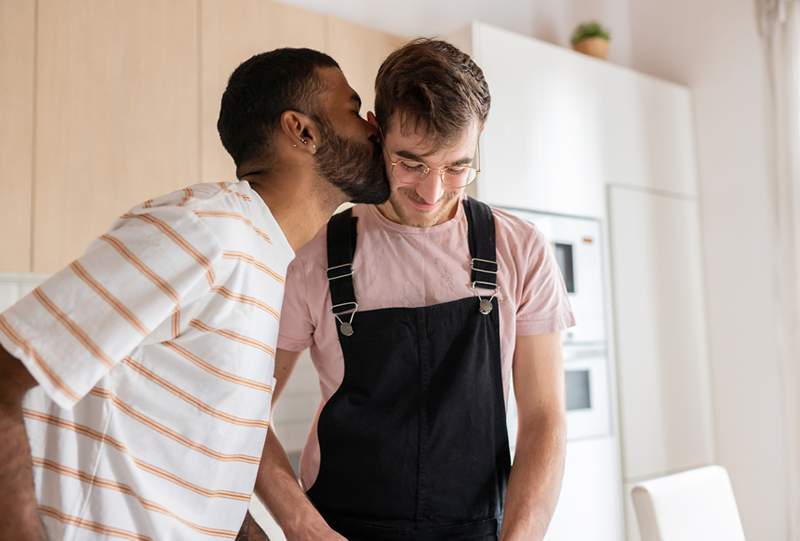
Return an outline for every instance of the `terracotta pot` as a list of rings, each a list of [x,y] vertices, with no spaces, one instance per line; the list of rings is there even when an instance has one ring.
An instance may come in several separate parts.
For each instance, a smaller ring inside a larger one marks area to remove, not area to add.
[[[591,38],[586,38],[573,45],[574,49],[579,52],[591,56],[602,59],[607,59],[609,52],[609,41],[600,37],[593,37]]]

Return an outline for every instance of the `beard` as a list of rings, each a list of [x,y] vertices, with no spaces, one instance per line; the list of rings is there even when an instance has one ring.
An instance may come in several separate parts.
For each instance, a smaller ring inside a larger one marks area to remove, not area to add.
[[[323,142],[315,155],[315,167],[318,174],[345,194],[350,202],[356,203],[377,204],[385,202],[391,193],[381,146],[376,140],[371,144],[362,144],[338,135],[327,119],[317,118]]]

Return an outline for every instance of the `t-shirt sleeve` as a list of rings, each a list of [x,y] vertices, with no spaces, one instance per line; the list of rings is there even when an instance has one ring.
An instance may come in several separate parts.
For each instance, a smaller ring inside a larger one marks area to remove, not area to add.
[[[292,261],[288,267],[283,306],[281,313],[278,348],[289,351],[300,352],[312,345],[314,328],[307,299],[308,291],[303,260],[299,257]]]
[[[187,208],[171,207],[140,208],[125,215],[105,234],[95,240],[81,257],[51,277],[0,315],[0,344],[10,353],[21,360],[46,393],[61,407],[70,408],[92,389],[103,376],[128,355],[154,330],[169,319],[176,334],[181,306],[199,291],[211,288],[215,277],[215,267],[221,254],[216,238],[208,227]]]
[[[575,321],[564,282],[550,244],[541,232],[534,227],[528,243],[529,248],[525,266],[521,271],[522,288],[516,316],[516,333],[520,336],[540,335],[563,330],[575,325]]]

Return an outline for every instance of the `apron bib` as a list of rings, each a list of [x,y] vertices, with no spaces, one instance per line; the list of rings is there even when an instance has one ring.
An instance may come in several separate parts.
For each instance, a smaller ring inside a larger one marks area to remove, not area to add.
[[[471,280],[477,295],[458,300],[419,308],[389,308],[358,312],[352,277],[352,265],[356,242],[356,219],[349,210],[333,217],[328,226],[328,273],[332,302],[345,366],[343,382],[319,414],[318,433],[321,455],[319,477],[306,493],[331,526],[351,541],[368,540],[492,540],[497,539],[510,467],[510,460],[501,372],[499,315],[496,288],[497,271],[493,214],[488,206],[468,198],[465,202],[472,262]]]

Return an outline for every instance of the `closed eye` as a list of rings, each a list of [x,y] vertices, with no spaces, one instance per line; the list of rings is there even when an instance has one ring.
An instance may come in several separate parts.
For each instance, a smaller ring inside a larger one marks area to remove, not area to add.
[[[409,162],[401,160],[399,163],[401,167],[407,171],[412,172],[422,172],[426,169],[426,165],[416,162]]]

